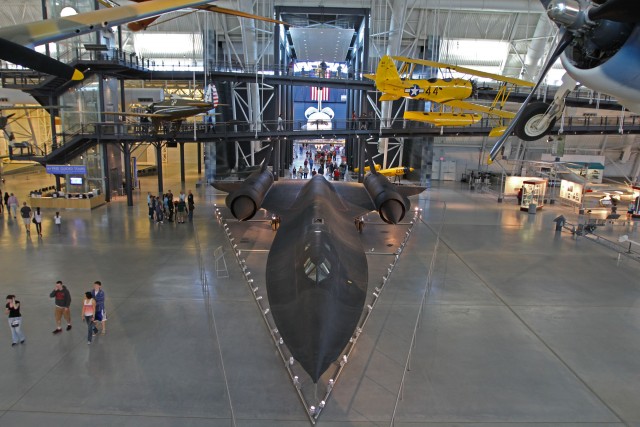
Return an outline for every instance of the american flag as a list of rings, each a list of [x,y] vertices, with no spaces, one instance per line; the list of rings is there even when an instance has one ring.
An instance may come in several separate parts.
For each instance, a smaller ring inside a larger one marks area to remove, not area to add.
[[[210,83],[207,87],[204,94],[204,98],[205,102],[209,102],[213,104],[213,108],[216,108],[219,102],[218,93],[215,85]]]
[[[329,88],[327,87],[321,88],[315,87],[311,87],[311,99],[316,101],[321,100],[321,101],[325,101],[329,100]]]

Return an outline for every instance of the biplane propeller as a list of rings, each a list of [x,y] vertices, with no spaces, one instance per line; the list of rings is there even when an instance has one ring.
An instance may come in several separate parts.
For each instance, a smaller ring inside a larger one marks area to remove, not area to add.
[[[374,80],[378,91],[383,92],[380,101],[396,100],[403,98],[433,102],[442,106],[441,111],[404,111],[404,118],[408,120],[424,121],[439,126],[465,126],[478,122],[484,114],[509,121],[515,117],[515,113],[503,109],[511,93],[516,86],[533,87],[534,83],[522,80],[439,62],[401,57],[384,56],[379,63],[376,74],[366,74],[365,77]],[[418,65],[440,69],[443,74],[461,73],[468,76],[486,78],[500,82],[500,87],[492,103],[489,106],[467,101],[475,95],[477,90],[475,81],[470,78],[437,78],[423,79],[414,77]],[[539,135],[530,135],[523,128],[515,130],[521,138],[528,140],[538,139]],[[507,127],[499,125],[491,129],[490,136],[500,136]],[[548,107],[543,103],[536,103],[532,115]],[[401,61],[402,65],[398,71],[393,60]]]

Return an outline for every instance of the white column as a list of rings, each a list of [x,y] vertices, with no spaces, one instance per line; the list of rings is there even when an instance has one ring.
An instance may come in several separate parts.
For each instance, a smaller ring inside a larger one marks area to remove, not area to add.
[[[541,63],[545,53],[545,49],[547,45],[548,36],[553,33],[551,23],[547,16],[543,14],[540,17],[534,31],[533,37],[529,46],[524,60],[524,64],[521,78],[532,81],[538,77],[538,73],[541,67]]]
[[[388,44],[386,54],[392,56],[397,55],[400,51],[402,39],[402,35],[407,13],[407,0],[395,0],[392,4],[392,10],[390,20],[390,27]],[[391,125],[392,101],[383,101],[381,104],[381,115],[380,119],[382,129]],[[388,138],[382,138],[379,145],[383,150],[383,161],[382,168],[388,168],[388,155],[389,145]]]
[[[249,72],[255,72],[258,68],[258,51],[256,35],[255,21],[250,19],[240,19],[242,34],[243,45],[242,47],[245,64],[245,69]],[[248,112],[252,130],[259,131],[261,119],[260,117],[260,95],[257,83],[249,83],[247,89],[247,100],[249,105]],[[253,13],[252,0],[238,0],[238,10],[242,12]]]

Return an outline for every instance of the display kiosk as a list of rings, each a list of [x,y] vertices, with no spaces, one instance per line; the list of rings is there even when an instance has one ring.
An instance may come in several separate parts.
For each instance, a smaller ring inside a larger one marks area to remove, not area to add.
[[[41,207],[39,208],[62,209],[85,209],[90,210],[105,204],[106,203],[104,195],[97,195],[85,193],[80,195],[79,193],[60,197],[30,197],[29,202],[32,208]]]
[[[544,198],[547,185],[547,180],[525,180],[522,184],[523,193],[520,208],[521,211],[525,211],[531,213],[535,213],[536,210],[541,209],[544,205]]]

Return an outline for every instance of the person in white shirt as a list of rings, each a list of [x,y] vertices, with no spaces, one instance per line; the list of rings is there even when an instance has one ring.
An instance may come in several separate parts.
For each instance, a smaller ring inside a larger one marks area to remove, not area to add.
[[[59,233],[61,232],[61,217],[58,211],[55,215],[54,218],[54,224],[55,224],[57,228]]]
[[[15,219],[17,215],[18,201],[17,197],[12,193],[11,192],[10,196],[7,201],[10,209],[13,214],[13,216]]]
[[[42,237],[42,215],[40,209],[40,207],[36,207],[35,214],[34,212],[33,220],[35,224],[37,232],[39,237]]]

